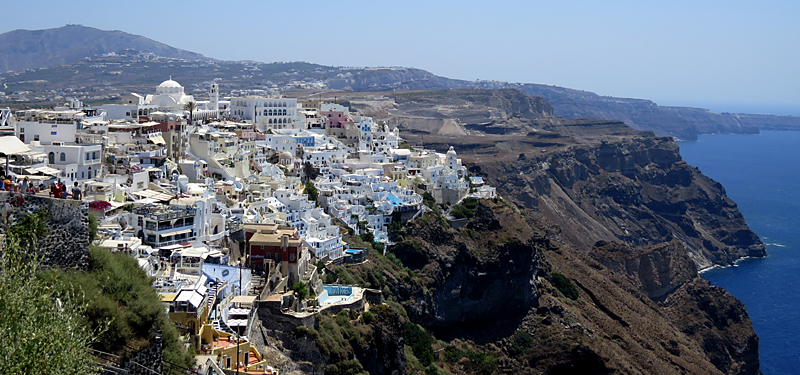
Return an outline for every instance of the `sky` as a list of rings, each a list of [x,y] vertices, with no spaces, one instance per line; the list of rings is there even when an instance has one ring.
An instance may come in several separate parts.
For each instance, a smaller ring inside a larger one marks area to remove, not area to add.
[[[600,95],[649,99],[661,105],[704,107],[716,112],[768,113],[800,116],[800,1],[677,0],[667,1],[469,1],[451,2],[406,0],[402,1],[160,1],[114,2],[94,0],[75,2],[27,0],[4,4],[0,33],[17,29],[46,29],[75,24],[141,35],[169,45],[224,60],[301,61],[337,66],[401,66],[419,68],[450,78],[473,80],[478,79],[554,85],[595,92]]]

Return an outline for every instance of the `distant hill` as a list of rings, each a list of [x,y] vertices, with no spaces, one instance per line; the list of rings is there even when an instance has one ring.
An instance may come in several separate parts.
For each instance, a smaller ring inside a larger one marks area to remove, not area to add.
[[[218,81],[223,94],[237,89],[237,95],[275,93],[288,89],[313,89],[314,95],[330,90],[379,92],[425,90],[486,89],[518,89],[530,95],[542,97],[552,105],[552,115],[569,119],[593,118],[610,121],[620,121],[637,130],[652,130],[658,135],[669,135],[685,140],[697,139],[698,134],[737,133],[757,133],[761,130],[800,130],[800,117],[722,113],[716,113],[700,108],[660,106],[649,100],[602,96],[591,92],[541,84],[488,81],[469,81],[446,78],[417,68],[356,68],[334,67],[302,62],[272,63],[215,60],[193,52],[177,49],[144,37],[119,31],[106,31],[78,25],[69,25],[64,27],[44,30],[17,30],[0,34],[0,81],[3,87],[0,103],[20,103],[58,101],[67,96],[96,101],[113,101],[125,92],[147,92],[160,82],[172,76],[195,94],[207,92],[207,82]],[[157,58],[141,53],[156,54]],[[117,52],[114,56],[102,55]],[[33,71],[21,71],[45,67]]]
[[[175,48],[148,38],[119,31],[108,31],[80,25],[68,25],[63,27],[43,30],[15,30],[0,34],[0,72],[4,72],[9,70],[18,71],[43,67],[73,63],[84,58],[127,49],[135,49],[139,51],[152,53],[160,56],[178,58],[190,60],[210,60],[201,54]]]

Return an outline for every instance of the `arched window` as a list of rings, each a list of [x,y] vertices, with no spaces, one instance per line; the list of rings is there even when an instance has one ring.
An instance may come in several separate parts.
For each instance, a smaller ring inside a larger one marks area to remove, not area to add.
[[[66,156],[64,152],[63,151],[60,155],[60,161],[66,161]]]
[[[285,108],[282,112],[282,115],[285,115],[283,116],[287,115],[287,111]]]
[[[55,156],[54,152],[50,152],[48,155],[48,161],[50,164],[54,164],[55,160]]]
[[[268,114],[268,112],[265,108],[264,112],[264,116],[267,116]]]

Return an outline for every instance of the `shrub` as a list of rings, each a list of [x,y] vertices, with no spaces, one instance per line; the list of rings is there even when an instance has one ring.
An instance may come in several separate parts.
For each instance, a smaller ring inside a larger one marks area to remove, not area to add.
[[[319,195],[318,191],[314,185],[311,181],[307,181],[305,185],[305,193],[308,194],[308,199],[312,201],[317,201]]]
[[[305,283],[301,282],[297,282],[293,284],[292,289],[297,296],[300,300],[304,300],[308,297],[309,293]]]
[[[472,218],[474,215],[474,211],[462,205],[456,205],[451,211],[451,215],[458,219],[467,218]]]
[[[368,232],[361,234],[361,236],[360,236],[362,240],[368,243],[372,243],[374,240],[374,234],[370,232]]]
[[[579,296],[578,290],[568,277],[562,274],[553,272],[551,276],[552,276],[551,281],[554,287],[560,291],[564,296],[573,300],[577,300]]]
[[[511,343],[508,349],[509,356],[513,357],[518,359],[530,349],[534,342],[533,336],[526,332],[522,331],[517,331],[512,337]]]
[[[411,347],[414,354],[420,361],[421,364],[426,367],[431,365],[434,358],[434,354],[431,345],[433,342],[433,337],[422,327],[413,323],[407,323],[404,328],[406,343]]]
[[[468,208],[474,210],[478,205],[478,200],[475,198],[469,197],[462,199],[462,205],[463,205]]]
[[[373,315],[370,312],[366,311],[362,313],[362,319],[363,323],[367,324],[371,324],[375,319]]]

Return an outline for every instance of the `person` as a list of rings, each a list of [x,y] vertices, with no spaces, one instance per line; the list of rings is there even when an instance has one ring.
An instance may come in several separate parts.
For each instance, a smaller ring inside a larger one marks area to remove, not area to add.
[[[23,181],[21,185],[21,193],[27,193],[28,191],[29,184],[28,181],[28,176],[24,177]]]
[[[64,182],[61,182],[60,191],[61,189],[61,198],[66,199],[67,199],[69,195],[69,191],[68,193],[65,183],[64,185]]]
[[[78,181],[74,182],[74,186],[72,189],[73,200],[81,200],[82,198],[82,192],[78,185]]]
[[[57,198],[58,196],[58,188],[56,183],[54,181],[50,186],[50,196],[53,197]]]

